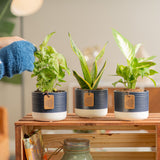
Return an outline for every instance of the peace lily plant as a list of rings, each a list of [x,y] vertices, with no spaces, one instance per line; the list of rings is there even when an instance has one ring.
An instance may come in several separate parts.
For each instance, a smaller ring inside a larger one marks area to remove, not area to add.
[[[122,83],[125,87],[127,89],[122,90],[118,90],[114,91],[114,98],[115,112],[115,116],[120,119],[129,120],[136,120],[145,119],[148,117],[149,113],[149,91],[145,90],[135,90],[138,77],[146,77],[150,79],[154,84],[156,87],[156,83],[155,80],[150,77],[157,73],[158,72],[153,69],[150,68],[155,65],[156,65],[156,63],[152,61],[155,57],[156,56],[152,56],[147,58],[138,58],[137,59],[136,54],[141,45],[141,44],[134,45],[129,42],[129,41],[118,32],[114,29],[112,30],[114,38],[121,51],[125,57],[127,61],[127,65],[126,66],[117,64],[116,75],[122,77],[122,78],[112,84],[114,85],[115,87],[117,83]]]
[[[53,47],[48,45],[48,42],[52,36],[55,32],[52,32],[45,37],[44,41],[40,45],[38,50],[34,53],[35,57],[34,68],[33,72],[32,77],[37,77],[37,81],[36,88],[37,86],[37,91],[33,92],[32,95],[32,114],[34,119],[44,121],[55,121],[65,119],[67,111],[66,112],[67,102],[67,95],[66,91],[58,90],[57,89],[58,86],[61,86],[61,83],[64,82],[65,72],[69,73],[70,75],[70,71],[68,67],[67,68],[67,63],[65,57],[54,49]]]
[[[108,94],[108,90],[104,89],[98,89],[98,85],[104,72],[104,70],[106,66],[106,59],[100,71],[98,72],[97,62],[103,57],[107,43],[105,45],[103,48],[96,57],[91,70],[90,72],[85,57],[76,45],[72,39],[71,35],[69,34],[70,41],[71,47],[73,51],[77,56],[79,59],[81,67],[83,73],[83,77],[81,76],[74,70],[73,73],[74,76],[78,82],[81,88],[77,88],[75,91],[75,113],[81,117],[98,117],[105,116],[107,113],[107,108],[108,98],[107,100]]]

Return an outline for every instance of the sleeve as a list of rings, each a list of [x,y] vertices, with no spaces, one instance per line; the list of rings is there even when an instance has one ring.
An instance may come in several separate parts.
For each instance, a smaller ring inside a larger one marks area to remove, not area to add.
[[[0,78],[1,80],[4,74],[4,66],[2,61],[1,60],[0,58]]]

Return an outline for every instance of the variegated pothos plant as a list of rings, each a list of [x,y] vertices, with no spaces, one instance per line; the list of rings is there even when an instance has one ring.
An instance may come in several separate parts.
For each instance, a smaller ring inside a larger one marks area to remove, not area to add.
[[[146,58],[136,58],[136,54],[141,45],[141,44],[134,45],[132,44],[124,37],[117,31],[114,29],[112,29],[112,32],[115,40],[121,51],[127,60],[127,66],[117,64],[116,75],[121,77],[124,79],[120,79],[112,84],[114,85],[112,86],[116,86],[117,83],[121,83],[124,84],[125,88],[134,89],[135,89],[138,77],[146,77],[150,79],[154,84],[156,87],[156,83],[155,80],[150,77],[151,76],[159,72],[149,68],[151,67],[155,65],[156,65],[156,63],[151,61],[152,60],[156,57],[154,56],[153,56]]]

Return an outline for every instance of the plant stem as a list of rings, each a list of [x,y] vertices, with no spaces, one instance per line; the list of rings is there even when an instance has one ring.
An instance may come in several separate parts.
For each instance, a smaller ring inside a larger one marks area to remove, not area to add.
[[[128,83],[128,88],[131,89],[135,89],[136,85],[136,82],[132,83],[134,82],[130,83],[132,82]]]

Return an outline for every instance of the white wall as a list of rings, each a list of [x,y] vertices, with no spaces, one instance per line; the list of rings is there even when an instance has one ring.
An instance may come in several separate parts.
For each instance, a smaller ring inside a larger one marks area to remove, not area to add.
[[[69,67],[73,70],[81,71],[78,59],[71,49],[68,36],[68,32],[70,32],[72,36],[78,47],[82,50],[87,47],[90,46],[98,45],[102,48],[105,43],[109,41],[107,48],[106,46],[105,58],[107,58],[107,66],[104,74],[102,80],[104,82],[114,82],[116,78],[110,75],[115,74],[116,64],[127,64],[124,58],[116,44],[113,38],[111,29],[114,28],[127,38],[134,44],[141,42],[150,55],[157,55],[156,62],[159,63],[156,68],[159,72],[160,64],[160,49],[159,45],[160,39],[160,1],[158,0],[111,0],[60,0],[45,0],[42,8],[35,14],[24,18],[24,32],[25,38],[31,41],[37,45],[41,43],[45,36],[47,34],[53,31],[56,31],[56,33],[50,42],[56,49],[58,51],[64,54],[68,62]],[[30,74],[26,72],[25,87],[26,109],[26,113],[31,112],[31,92],[36,89],[35,86],[36,80],[30,78]],[[66,89],[70,82],[75,82],[73,75],[65,77],[68,82],[62,86]],[[154,78],[159,79],[159,74]]]
[[[70,32],[78,47],[82,50],[87,47],[97,45],[102,48],[107,41],[109,41],[107,48],[106,46],[105,58],[107,58],[107,65],[102,81],[110,84],[115,81],[115,78],[110,75],[115,74],[116,64],[125,64],[126,62],[118,47],[114,42],[111,29],[114,28],[127,38],[133,43],[135,44],[140,42],[144,44],[145,49],[152,55],[157,55],[156,61],[157,63],[156,69],[160,71],[160,20],[160,0],[44,0],[43,7],[35,14],[24,18],[24,38],[38,45],[39,45],[47,34],[53,31],[57,31],[49,43],[53,44],[57,51],[63,53],[67,60],[70,69],[81,72],[80,65],[78,59],[71,49],[68,36],[68,32]],[[21,86],[13,86],[9,84],[5,84],[1,82],[0,85],[0,104],[8,108],[9,114],[10,137],[14,139],[14,122],[18,120],[21,116]],[[30,77],[31,73],[25,72],[25,113],[31,113],[31,92],[35,90],[35,85],[36,81]],[[67,83],[63,85],[63,89],[67,89],[71,82],[76,82],[73,76],[66,76]],[[14,33],[19,36],[19,21],[17,18],[17,25]],[[158,74],[154,77],[158,82],[160,74]]]

